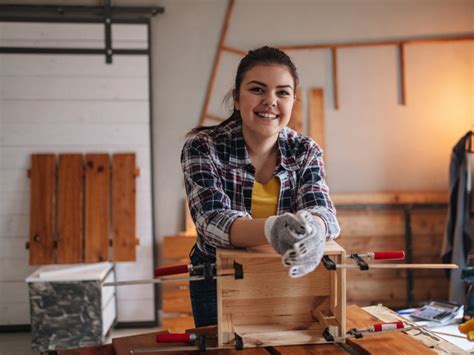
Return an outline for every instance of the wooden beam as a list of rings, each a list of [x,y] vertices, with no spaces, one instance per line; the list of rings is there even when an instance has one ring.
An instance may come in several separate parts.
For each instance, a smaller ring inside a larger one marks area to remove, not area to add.
[[[339,110],[338,84],[338,78],[337,57],[337,48],[332,46],[331,50],[332,70],[333,91],[333,95],[334,105],[335,110]]]
[[[54,208],[55,180],[56,166],[54,154],[32,154],[31,159],[30,184],[30,207],[29,260],[30,265],[54,264]]]
[[[203,125],[208,109],[210,98],[211,93],[214,87],[217,70],[219,66],[222,52],[222,48],[224,47],[225,38],[227,33],[229,23],[232,13],[234,2],[234,0],[229,0],[228,5],[220,38],[213,65],[204,103],[200,117],[199,126]]]
[[[109,250],[109,234],[110,230],[109,226],[110,196],[110,163],[108,154],[86,154],[86,161],[85,198],[85,229],[84,262],[93,262],[108,261],[109,257],[108,248]]]
[[[402,105],[406,105],[406,90],[405,69],[405,58],[404,47],[404,43],[400,43],[398,46],[399,63],[400,67],[400,87],[401,93],[400,102]]]
[[[112,161],[112,215],[113,246],[113,261],[117,262],[124,261],[136,261],[136,185],[135,181],[136,161],[135,153],[121,153],[119,154],[113,154]]]
[[[442,204],[448,202],[448,192],[428,192],[420,193],[398,192],[388,192],[386,193],[337,194],[333,194],[331,195],[333,203],[337,205],[366,204],[416,204],[437,203]]]
[[[82,154],[59,154],[59,161],[58,171],[57,222],[58,229],[57,242],[57,263],[61,264],[76,263],[82,262],[83,252],[83,212],[83,198],[84,194],[83,185],[83,177],[84,171]]]
[[[302,96],[301,98],[302,93],[300,88],[298,88],[296,94],[296,99],[294,103],[290,120],[289,119],[288,127],[298,132],[303,134],[303,127],[302,106]]]
[[[324,112],[324,94],[323,89],[319,88],[309,88],[308,99],[309,97],[308,104],[309,117],[308,124],[308,133],[311,138],[316,141],[321,148],[325,151],[325,135]]]

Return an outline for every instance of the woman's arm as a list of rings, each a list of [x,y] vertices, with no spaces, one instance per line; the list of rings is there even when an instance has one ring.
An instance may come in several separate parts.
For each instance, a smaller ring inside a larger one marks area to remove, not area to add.
[[[204,135],[198,135],[187,140],[184,145],[181,157],[181,164],[183,172],[185,185],[190,212],[197,229],[199,236],[203,239],[205,243],[211,246],[228,248],[232,247],[230,239],[230,229],[234,221],[241,218],[250,218],[250,214],[245,211],[232,210],[232,202],[229,196],[225,192],[221,180],[222,172],[216,165],[214,161],[215,157],[211,152],[209,138]]]
[[[304,166],[300,172],[300,180],[296,202],[298,210],[303,209],[309,212],[320,221],[322,221],[325,225],[327,239],[334,239],[338,237],[340,233],[340,228],[336,216],[336,211],[329,195],[329,189],[325,181],[325,174],[322,156],[322,152],[318,146],[313,143],[307,150]]]
[[[231,244],[235,247],[241,247],[243,248],[261,245],[268,244],[264,234],[264,226],[266,219],[264,218],[258,218],[254,219],[246,218],[237,218],[233,223],[230,230],[230,240]]]

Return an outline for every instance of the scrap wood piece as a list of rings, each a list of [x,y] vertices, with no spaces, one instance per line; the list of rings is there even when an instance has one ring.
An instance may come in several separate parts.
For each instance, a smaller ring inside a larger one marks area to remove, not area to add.
[[[325,151],[325,135],[324,112],[324,94],[323,89],[319,88],[312,88],[309,90],[308,101],[308,110],[309,114],[308,125],[308,134],[312,139],[316,141],[321,148]],[[327,162],[327,155],[325,159]]]
[[[56,166],[54,154],[32,154],[31,159],[30,182],[31,189],[30,192],[30,219],[29,242],[29,261],[30,265],[41,265],[54,263],[54,218],[55,214],[54,207],[55,180]]]
[[[116,353],[113,348],[112,344],[106,344],[102,345],[73,349],[61,350],[57,351],[59,355],[116,355]]]
[[[109,234],[110,230],[109,225],[110,201],[110,163],[108,154],[86,154],[86,161],[85,198],[85,239],[84,262],[94,262],[107,261],[109,255],[108,251],[109,245]]]
[[[301,89],[298,88],[296,94],[296,99],[294,103],[292,111],[290,120],[288,124],[288,127],[300,133],[303,133],[303,121],[302,104]]]
[[[112,158],[112,208],[113,260],[117,262],[124,261],[136,261],[136,246],[137,242],[136,235],[136,185],[135,181],[136,163],[136,158],[134,153],[122,153],[120,154],[114,154]]]
[[[415,340],[406,334],[395,332],[392,333],[380,334],[374,336],[366,337],[359,339],[347,339],[347,341],[350,345],[364,353],[381,353],[412,354],[437,354],[437,352],[430,349],[421,343]],[[372,315],[355,305],[351,305],[347,307],[347,329],[354,328],[366,327],[381,322],[378,318]]]
[[[61,263],[65,264],[82,262],[83,248],[83,163],[82,154],[59,154],[58,175],[57,210],[57,225],[58,229],[57,242],[57,263]]]

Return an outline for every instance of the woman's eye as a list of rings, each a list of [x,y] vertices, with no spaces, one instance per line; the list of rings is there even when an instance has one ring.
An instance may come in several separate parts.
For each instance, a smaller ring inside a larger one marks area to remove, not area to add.
[[[260,87],[254,87],[249,90],[253,92],[262,93],[263,91],[264,90]]]
[[[286,96],[290,95],[290,93],[288,92],[289,91],[283,90],[279,92],[279,95]]]

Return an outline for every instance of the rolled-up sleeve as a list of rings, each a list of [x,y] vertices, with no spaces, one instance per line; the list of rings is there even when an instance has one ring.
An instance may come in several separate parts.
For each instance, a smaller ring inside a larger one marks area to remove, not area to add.
[[[296,202],[298,210],[304,209],[315,215],[320,217],[325,223],[327,232],[326,237],[329,240],[337,238],[340,233],[340,227],[336,217],[336,211],[329,195],[329,189],[325,181],[325,174],[321,149],[315,144],[311,144],[306,151],[306,155],[301,169],[298,173],[300,174]]]
[[[203,135],[197,135],[190,138],[185,142],[181,155],[181,165],[184,176],[184,180],[190,212],[197,229],[198,234],[198,238],[202,238],[205,243],[214,247],[219,247],[232,248],[230,240],[230,228],[235,219],[242,217],[251,217],[247,212],[232,210],[231,198],[224,192],[222,181],[212,153],[208,138]]]

